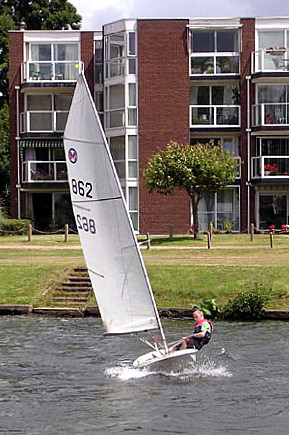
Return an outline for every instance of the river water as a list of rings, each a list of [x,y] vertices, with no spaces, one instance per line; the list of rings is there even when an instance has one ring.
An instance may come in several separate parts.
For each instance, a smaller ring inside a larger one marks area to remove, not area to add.
[[[236,323],[216,322],[213,341],[199,353],[197,362],[192,369],[179,374],[142,371],[132,368],[132,360],[149,349],[132,337],[102,337],[103,328],[100,320],[95,318],[71,319],[31,316],[0,317],[0,434],[55,435],[96,435],[132,433],[138,434],[196,434],[200,435],[247,434],[270,435],[274,433],[288,433],[289,419],[289,375],[288,371],[289,351],[289,325],[285,322]],[[184,320],[165,320],[163,324],[168,339],[173,340],[191,332],[192,322]]]

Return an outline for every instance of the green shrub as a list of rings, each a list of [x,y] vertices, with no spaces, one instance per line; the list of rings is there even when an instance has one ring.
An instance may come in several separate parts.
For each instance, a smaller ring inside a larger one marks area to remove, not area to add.
[[[20,235],[18,234],[23,234],[27,233],[28,226],[31,222],[28,220],[7,219],[3,218],[4,219],[0,219],[0,235],[4,235],[15,234]]]
[[[205,300],[201,300],[198,304],[192,305],[191,303],[192,310],[196,310],[198,309],[202,311],[203,311],[205,317],[209,317],[212,319],[218,318],[220,314],[220,310],[216,303],[215,299],[209,299]]]
[[[260,320],[263,316],[263,310],[270,297],[269,296],[271,289],[267,289],[263,287],[260,284],[256,283],[254,285],[255,289],[248,289],[241,291],[233,298],[229,300],[227,304],[223,307],[222,312],[222,317],[226,319],[235,320]]]

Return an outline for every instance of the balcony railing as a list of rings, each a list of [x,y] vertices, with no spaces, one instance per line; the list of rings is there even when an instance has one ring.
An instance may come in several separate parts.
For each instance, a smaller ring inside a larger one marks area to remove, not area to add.
[[[66,162],[64,161],[34,161],[24,161],[22,168],[22,183],[37,183],[41,182],[45,183],[50,182],[67,182],[68,180]]]
[[[285,103],[264,103],[258,104],[253,106],[253,114],[252,118],[254,127],[259,126],[272,126],[289,125],[289,104]]]
[[[79,61],[61,61],[63,62],[55,61],[28,61],[22,64],[22,82],[39,81],[76,81],[79,75],[83,68],[83,63]]]
[[[226,105],[212,105],[208,106],[204,105],[190,105],[190,127],[199,127],[203,128],[212,127],[240,127],[240,106]]]
[[[69,111],[28,111],[20,114],[20,133],[35,132],[62,132],[64,131]]]
[[[211,55],[205,54],[195,53],[190,55],[190,75],[205,75],[234,74],[240,74],[239,58],[239,54],[235,53],[228,55],[228,53],[209,54]]]
[[[289,181],[289,156],[263,156],[261,157],[252,157],[252,175],[251,173],[253,179],[269,179],[288,178]]]
[[[289,50],[283,47],[268,47],[270,48],[260,50],[252,53],[252,73],[263,72],[289,72]]]

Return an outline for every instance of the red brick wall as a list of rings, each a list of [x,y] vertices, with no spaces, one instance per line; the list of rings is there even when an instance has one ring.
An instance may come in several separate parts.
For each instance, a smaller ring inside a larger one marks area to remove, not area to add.
[[[21,81],[21,65],[24,61],[23,44],[23,32],[11,32],[9,36],[9,85],[10,125],[10,169],[11,173],[10,177],[11,189],[11,218],[17,218],[17,190],[16,186],[17,182],[17,143],[15,138],[17,135],[17,91],[15,90],[15,86],[19,86]]]
[[[251,72],[251,54],[255,49],[255,21],[254,17],[249,19],[241,19],[242,29],[242,41],[241,64],[241,84],[240,93],[241,115],[241,151],[242,169],[241,192],[241,199],[240,203],[241,211],[241,231],[247,230],[248,210],[248,206],[247,202],[248,196],[248,192],[246,184],[248,172],[247,167],[248,162],[247,155],[248,157],[247,150],[248,138],[246,130],[247,126],[247,82],[246,77],[250,76]],[[254,90],[250,80],[250,105],[254,104]],[[251,222],[253,218],[253,205],[251,207]],[[251,156],[252,154],[252,150],[254,145],[251,137]],[[251,189],[251,196],[253,193],[253,189]],[[253,202],[253,198],[251,198],[251,205]],[[250,109],[250,115],[251,113],[251,107]]]
[[[139,161],[141,169],[145,168],[150,157],[157,152],[157,148],[165,148],[169,141],[189,142],[189,100],[190,96],[188,58],[186,47],[187,36],[186,31],[187,20],[138,20],[138,60],[139,152]],[[172,196],[165,196],[154,193],[150,194],[144,186],[144,180],[141,178],[140,189],[140,233],[168,233],[170,227],[174,228],[174,233],[183,233],[188,230],[190,223],[190,202],[188,196],[183,192],[179,192]]]
[[[93,32],[81,32],[81,59],[84,64],[84,68],[85,74],[92,96],[93,96],[94,90],[94,45]]]

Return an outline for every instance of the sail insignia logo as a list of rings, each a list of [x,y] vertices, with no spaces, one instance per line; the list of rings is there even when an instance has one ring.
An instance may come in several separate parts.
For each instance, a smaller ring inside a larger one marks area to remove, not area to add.
[[[78,159],[78,155],[76,150],[74,148],[70,148],[68,152],[68,156],[71,163],[74,164],[76,163]]]

